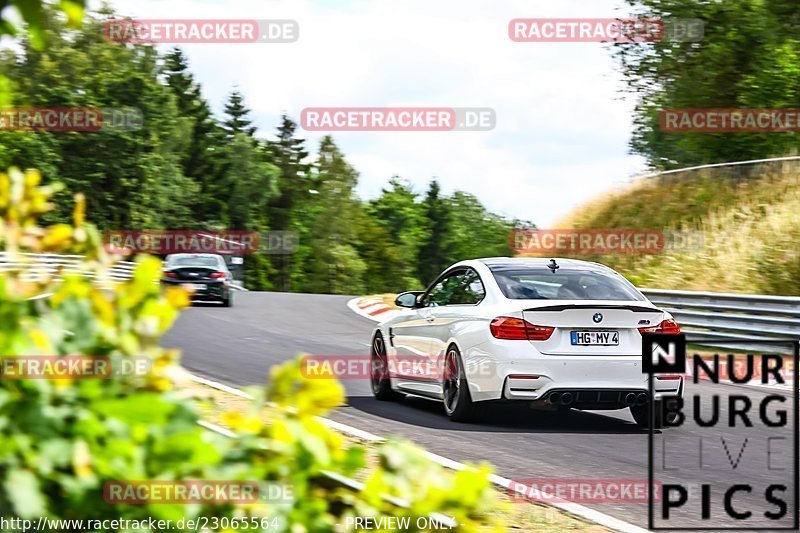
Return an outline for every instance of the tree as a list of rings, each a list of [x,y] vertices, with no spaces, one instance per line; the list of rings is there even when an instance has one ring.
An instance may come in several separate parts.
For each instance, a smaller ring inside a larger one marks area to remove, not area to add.
[[[315,163],[310,165],[304,139],[298,138],[296,122],[284,114],[274,140],[258,139],[242,94],[237,89],[228,98],[224,123],[215,120],[184,55],[178,48],[162,56],[153,46],[111,42],[102,38],[103,20],[116,17],[108,7],[77,31],[70,28],[47,7],[40,27],[49,47],[38,47],[29,39],[0,54],[0,69],[16,89],[13,104],[20,107],[128,107],[140,110],[145,122],[137,129],[105,128],[96,132],[0,131],[0,165],[40,168],[47,182],[61,181],[68,186],[55,197],[56,210],[45,215],[47,223],[66,221],[74,193],[84,193],[92,219],[101,229],[230,229],[296,232],[299,244],[296,253],[276,255],[254,254],[244,260],[249,289],[307,290],[338,293],[379,292],[418,288],[454,260],[502,251],[507,242],[507,220],[487,212],[474,197],[461,193],[443,198],[438,183],[431,183],[425,197],[421,199],[406,180],[394,176],[379,197],[365,204],[354,193],[359,176],[330,136],[322,140]]]
[[[423,205],[424,216],[427,220],[427,235],[420,247],[417,262],[419,279],[426,285],[433,281],[436,276],[447,266],[447,262],[450,255],[448,233],[450,229],[449,208],[448,204],[440,195],[440,187],[437,181],[433,180],[430,184]]]
[[[257,140],[253,138],[255,127],[250,127],[249,111],[240,92],[236,90],[230,95],[225,108],[226,118],[223,124],[226,139],[218,139],[216,167],[219,178],[215,180],[215,186],[210,188],[212,197],[221,205],[225,216],[226,223],[242,230],[245,226],[266,228],[267,224],[266,204],[269,198],[275,195],[275,167],[267,162]]]
[[[399,292],[421,288],[419,285],[408,285],[407,264],[403,261],[400,251],[396,246],[388,230],[362,209],[359,218],[356,222],[357,236],[357,249],[365,264],[365,270],[363,274],[365,289],[366,293]]]
[[[691,165],[784,155],[797,149],[798,133],[735,133],[663,132],[659,123],[660,111],[666,109],[699,108],[795,108],[800,106],[800,32],[798,5],[792,0],[741,0],[721,2],[698,2],[690,0],[626,0],[641,17],[674,21],[682,19],[700,19],[706,23],[704,37],[698,42],[678,42],[667,39],[653,44],[631,43],[614,45],[630,94],[637,98],[631,147],[634,153],[643,154],[654,168],[675,168]]]
[[[278,194],[277,190],[279,169],[271,163],[260,142],[252,136],[256,128],[250,127],[249,112],[244,105],[240,94],[234,91],[226,107],[228,118],[225,123],[226,139],[216,138],[218,146],[215,151],[215,180],[207,186],[210,200],[219,205],[226,225],[232,229],[260,231],[263,237],[270,226],[268,202]],[[275,287],[269,277],[276,276],[271,257],[263,249],[245,258],[245,277],[248,288],[252,290],[269,290]]]
[[[231,138],[238,133],[242,133],[252,137],[255,134],[256,128],[251,126],[252,122],[249,117],[250,109],[245,106],[243,95],[236,89],[230,94],[224,109],[227,118],[224,120],[224,127],[227,137]]]
[[[85,194],[95,222],[102,228],[136,228],[181,227],[190,221],[189,200],[196,196],[197,188],[182,173],[178,156],[181,146],[180,122],[174,96],[158,79],[158,55],[152,47],[123,45],[106,41],[103,37],[101,20],[89,18],[80,30],[69,30],[60,19],[48,10],[42,27],[48,44],[47,49],[38,49],[28,40],[23,40],[19,53],[7,53],[2,67],[15,86],[13,104],[18,107],[70,108],[75,107],[125,107],[139,110],[144,119],[139,129],[123,129],[107,127],[91,132],[0,132],[0,143],[9,147],[4,153],[7,162],[28,167],[42,165],[46,179],[63,181],[71,193],[81,192]],[[65,193],[56,198],[58,208],[49,218],[53,221],[66,219],[72,199]]]
[[[276,187],[277,167],[263,160],[262,155],[256,148],[254,140],[243,133],[238,133],[222,149],[224,159],[228,161],[223,178],[227,191],[227,217],[229,229],[240,230],[263,230],[267,229],[266,208],[268,200],[277,193]]]
[[[349,164],[330,136],[325,136],[321,141],[316,166],[319,180],[321,184],[310,234],[311,260],[307,266],[309,272],[307,290],[314,292],[346,294],[360,294],[364,289],[362,277],[367,267],[354,245],[357,239],[357,229],[355,225],[361,210],[361,205],[354,192],[358,177],[357,173]]]
[[[380,226],[384,227],[391,237],[391,245],[396,248],[404,266],[401,277],[390,283],[397,282],[407,287],[417,287],[421,286],[417,273],[416,263],[421,243],[427,239],[428,231],[423,207],[418,201],[418,195],[414,192],[410,183],[395,175],[389,181],[389,187],[383,189],[379,197],[369,202],[367,209],[369,214]]]
[[[269,161],[278,168],[277,185],[278,192],[268,204],[271,229],[278,231],[297,231],[301,237],[301,243],[305,241],[308,229],[304,222],[310,217],[309,204],[319,182],[310,172],[310,165],[304,161],[309,156],[305,148],[305,140],[294,137],[297,124],[284,114],[278,132],[277,140],[268,142],[263,146]],[[281,255],[276,257],[278,271],[273,283],[281,290],[288,291],[292,289],[292,279],[304,279],[304,273],[299,271],[292,256]],[[302,258],[303,248],[299,254],[295,254],[295,258]]]
[[[34,2],[30,0],[5,0],[0,11],[0,36],[20,36],[20,30],[13,21],[13,17],[9,18],[3,18],[10,13],[10,8],[14,8],[17,13],[25,24],[26,31],[25,36],[32,47],[38,50],[44,49],[46,42],[45,26],[48,15],[48,9],[38,1]],[[66,24],[73,29],[81,26],[84,16],[85,0],[63,0],[49,9],[61,11],[67,18]],[[11,106],[12,81],[0,70],[0,107]]]
[[[512,255],[510,236],[514,228],[518,225],[517,221],[506,219],[487,210],[474,195],[457,190],[452,196],[446,199],[450,218],[450,229],[447,234],[449,256],[448,264],[463,260],[490,256],[508,256]]]
[[[203,221],[206,225],[213,226],[221,223],[223,202],[218,199],[221,193],[220,182],[221,163],[218,150],[222,144],[223,132],[213,116],[209,105],[202,96],[200,87],[188,69],[188,63],[181,49],[175,48],[165,56],[163,69],[168,87],[172,89],[183,126],[188,135],[187,144],[180,159],[184,175],[192,179],[199,186],[199,193],[193,203],[193,213],[195,220]]]

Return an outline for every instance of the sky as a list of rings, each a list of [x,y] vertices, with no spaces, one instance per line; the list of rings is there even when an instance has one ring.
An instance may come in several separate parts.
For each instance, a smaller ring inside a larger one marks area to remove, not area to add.
[[[494,0],[485,2],[444,0],[365,1],[357,0],[111,0],[119,14],[142,19],[205,18],[292,19],[299,23],[299,39],[292,43],[221,44],[209,43],[182,45],[194,74],[218,117],[227,96],[235,86],[242,92],[260,136],[272,136],[283,112],[299,122],[301,110],[310,107],[490,107],[496,111],[496,126],[492,131],[392,132],[331,132],[335,140],[360,175],[358,193],[363,199],[377,197],[391,176],[398,175],[410,181],[421,194],[433,177],[439,181],[445,194],[459,189],[474,194],[493,212],[530,221],[545,229],[582,202],[619,187],[646,169],[643,158],[628,153],[634,101],[623,97],[621,75],[609,45],[598,43],[518,43],[508,39],[508,22],[515,18],[575,17],[619,18],[629,14],[620,0]],[[313,154],[324,133],[299,130]]]

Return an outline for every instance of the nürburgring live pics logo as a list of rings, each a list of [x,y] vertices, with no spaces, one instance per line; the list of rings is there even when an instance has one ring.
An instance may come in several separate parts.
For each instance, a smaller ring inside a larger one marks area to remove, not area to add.
[[[685,374],[689,383],[682,397],[657,397],[651,405],[648,445],[648,475],[650,495],[648,514],[648,529],[698,531],[704,530],[753,531],[797,530],[800,523],[798,511],[798,378],[797,371],[800,342],[788,340],[758,341],[767,351],[751,352],[753,341],[724,340],[725,350],[712,349],[715,353],[695,353],[687,360],[685,336],[644,333],[642,337],[643,372],[649,374],[649,397],[654,398],[655,374]],[[660,485],[661,499],[656,505],[652,497],[655,483]],[[656,421],[663,421],[663,430],[656,429]]]

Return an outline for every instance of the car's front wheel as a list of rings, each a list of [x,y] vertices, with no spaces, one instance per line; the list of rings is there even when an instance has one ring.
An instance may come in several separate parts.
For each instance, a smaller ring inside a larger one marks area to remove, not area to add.
[[[472,401],[465,372],[459,351],[455,346],[450,346],[445,357],[443,384],[443,400],[445,412],[450,419],[464,422],[474,419],[476,412],[476,404]]]
[[[377,332],[374,337],[371,345],[370,356],[370,375],[371,389],[375,398],[382,401],[388,401],[400,399],[403,395],[392,390],[389,375],[388,358],[385,344],[381,333]]]

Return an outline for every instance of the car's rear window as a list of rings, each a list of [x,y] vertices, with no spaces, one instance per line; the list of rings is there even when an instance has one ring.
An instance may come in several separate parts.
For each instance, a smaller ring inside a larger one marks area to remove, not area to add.
[[[185,256],[172,256],[167,258],[167,264],[172,267],[179,266],[198,266],[219,267],[221,262],[217,257],[209,256],[198,256],[189,255]]]
[[[512,299],[594,300],[615,300],[642,301],[647,300],[632,284],[616,273],[604,273],[590,270],[572,269],[561,267],[554,272],[545,266],[524,268],[493,268],[492,272],[501,290],[506,297]]]

